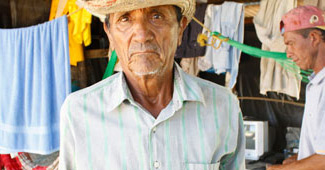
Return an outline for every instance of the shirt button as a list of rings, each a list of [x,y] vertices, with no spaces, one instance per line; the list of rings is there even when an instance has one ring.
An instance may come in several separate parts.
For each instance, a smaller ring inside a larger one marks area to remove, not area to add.
[[[156,129],[157,130],[155,126],[152,130],[153,133],[156,133]]]
[[[157,170],[160,166],[160,163],[157,161],[154,162],[154,166]]]

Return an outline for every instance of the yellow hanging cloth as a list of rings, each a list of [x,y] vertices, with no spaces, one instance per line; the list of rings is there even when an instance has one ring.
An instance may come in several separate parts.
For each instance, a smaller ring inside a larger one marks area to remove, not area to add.
[[[84,61],[83,45],[87,46],[91,44],[91,27],[90,27],[92,15],[87,11],[84,9],[79,10],[79,7],[75,4],[75,0],[68,0],[63,11],[61,15],[71,14],[68,19],[69,39],[70,61],[70,65],[76,66],[77,62]],[[50,15],[49,21],[50,20],[55,19],[58,8],[59,2],[61,0],[52,0]],[[79,11],[75,13],[72,12],[77,11],[78,9]]]

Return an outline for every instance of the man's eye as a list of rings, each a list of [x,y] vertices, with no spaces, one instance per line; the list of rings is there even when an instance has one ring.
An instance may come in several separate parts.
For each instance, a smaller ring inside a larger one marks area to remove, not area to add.
[[[121,22],[125,22],[129,21],[129,16],[123,16],[119,18],[120,23]]]
[[[161,19],[162,17],[163,16],[157,13],[155,14],[153,14],[152,18],[155,19]]]

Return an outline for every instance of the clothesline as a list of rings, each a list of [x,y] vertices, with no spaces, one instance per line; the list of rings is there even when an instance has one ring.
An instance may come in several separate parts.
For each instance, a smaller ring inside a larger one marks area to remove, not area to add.
[[[74,14],[82,10],[84,8],[80,8],[76,10],[73,12],[68,14],[67,17],[69,17]]]
[[[261,97],[251,97],[241,96],[243,97],[238,97],[239,100],[255,100],[264,101],[277,102],[287,104],[298,106],[303,107],[305,106],[305,104],[291,101],[278,99],[265,98]]]
[[[227,37],[222,36],[222,34],[218,32],[213,32],[197,19],[194,17],[191,18],[195,21],[205,29],[207,30],[212,37],[212,42],[208,45],[206,42],[208,38],[207,36],[202,34],[198,36],[198,43],[202,46],[211,46],[216,49],[220,47],[223,42],[227,42],[228,44],[233,46],[239,49],[243,52],[255,57],[262,57],[275,59],[277,62],[281,64],[281,66],[289,71],[294,73],[295,75],[299,76],[302,81],[308,83],[308,77],[311,73],[311,72],[307,70],[300,70],[298,66],[293,62],[289,59],[287,58],[286,53],[278,52],[265,51],[258,48],[246,45],[232,40]],[[216,47],[215,43],[219,40],[219,43]]]

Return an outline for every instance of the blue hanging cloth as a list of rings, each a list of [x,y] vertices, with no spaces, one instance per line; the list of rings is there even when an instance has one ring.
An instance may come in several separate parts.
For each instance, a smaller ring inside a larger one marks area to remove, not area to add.
[[[59,150],[59,134],[60,108],[66,97],[71,92],[71,85],[69,55],[69,47],[67,17],[63,16],[55,20],[38,25],[25,28],[13,29],[0,29],[0,77],[1,81],[0,86],[0,153],[25,152],[44,154],[48,154]]]

